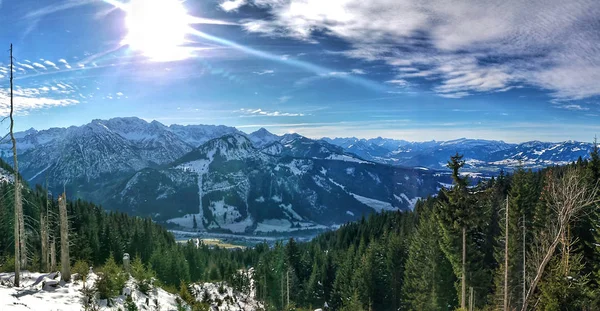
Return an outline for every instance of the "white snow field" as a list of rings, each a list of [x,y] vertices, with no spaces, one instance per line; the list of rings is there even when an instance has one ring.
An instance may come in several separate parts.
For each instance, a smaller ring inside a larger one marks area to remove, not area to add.
[[[50,274],[29,272],[23,271],[21,278],[21,287],[11,287],[15,273],[0,273],[0,311],[36,311],[40,310],[55,311],[79,311],[83,310],[81,290],[83,286],[82,281],[74,281],[69,283],[59,282],[56,288],[44,284],[56,283],[55,279],[60,280],[59,274]],[[107,300],[98,300],[99,310],[125,310],[124,305],[127,295],[131,295],[132,299],[140,310],[157,310],[155,300],[158,302],[159,310],[164,311],[177,310],[176,296],[160,288],[155,288],[147,295],[137,290],[134,279],[130,278],[123,289],[122,294],[114,299],[111,307],[107,307]],[[258,309],[261,305],[254,300],[254,291],[247,295],[236,293],[231,287],[223,285],[222,295],[219,291],[219,285],[212,283],[200,283],[191,285],[197,290],[197,298],[200,302],[206,292],[213,301],[211,311],[253,311]],[[93,286],[98,276],[91,272],[85,286]]]

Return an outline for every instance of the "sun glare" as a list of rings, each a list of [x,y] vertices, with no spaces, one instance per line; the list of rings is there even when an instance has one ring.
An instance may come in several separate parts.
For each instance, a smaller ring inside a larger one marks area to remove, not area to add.
[[[183,59],[189,57],[189,51],[184,46],[186,42],[186,36],[190,28],[189,23],[190,19],[182,3],[177,0],[132,0],[126,9],[127,16],[125,21],[128,32],[122,43],[124,45],[128,45],[131,49],[142,53],[153,60],[160,61],[167,61]]]

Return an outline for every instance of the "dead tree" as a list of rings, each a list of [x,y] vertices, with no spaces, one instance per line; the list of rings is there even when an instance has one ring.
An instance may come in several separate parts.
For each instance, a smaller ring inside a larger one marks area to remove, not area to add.
[[[50,269],[51,271],[55,271],[56,267],[56,244],[55,237],[52,237],[52,241],[50,243]]]
[[[60,227],[61,249],[61,276],[62,280],[66,282],[70,281],[70,261],[69,254],[68,225],[68,221],[66,205],[66,193],[63,193],[58,199],[60,219]]]
[[[504,311],[509,311],[508,300],[508,276],[509,254],[509,210],[508,195],[506,199],[505,222],[505,254],[504,263],[504,299],[503,303],[504,307]]]
[[[15,216],[14,223],[15,249],[15,277],[14,282],[15,286],[19,286],[20,282],[20,270],[26,268],[27,262],[24,224],[20,182],[17,157],[16,141],[14,135],[14,120],[13,116],[14,112],[13,89],[13,47],[11,43],[10,50],[10,133],[12,144],[14,167],[14,212]]]
[[[49,221],[48,199],[47,182],[46,180],[45,201],[45,210],[41,209],[40,216],[41,254],[42,254],[41,262],[41,267],[43,271],[49,271],[50,267],[49,266]]]
[[[547,200],[547,204],[552,212],[550,220],[545,229],[537,238],[532,255],[535,271],[523,303],[521,311],[526,311],[528,307],[529,302],[533,296],[548,264],[552,258],[556,249],[560,243],[568,243],[564,237],[567,233],[570,225],[586,208],[598,202],[596,195],[599,187],[589,188],[581,178],[582,174],[580,170],[576,169],[568,169],[563,176],[559,178],[555,176],[549,175],[548,181],[544,190]]]

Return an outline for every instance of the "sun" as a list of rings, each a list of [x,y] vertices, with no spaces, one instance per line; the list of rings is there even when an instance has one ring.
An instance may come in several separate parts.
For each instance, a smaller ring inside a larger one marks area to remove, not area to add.
[[[190,18],[185,8],[181,2],[177,0],[131,0],[125,9],[126,13],[125,23],[127,30],[127,34],[122,43],[133,50],[138,51],[150,59],[157,61],[168,61],[184,59],[190,56],[188,50],[184,46],[186,43],[186,36],[189,32],[190,28]]]

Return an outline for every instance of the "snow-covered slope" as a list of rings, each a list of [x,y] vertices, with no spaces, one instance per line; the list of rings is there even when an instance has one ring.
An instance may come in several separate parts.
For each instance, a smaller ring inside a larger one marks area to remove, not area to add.
[[[31,273],[26,271],[22,273],[21,286],[17,288],[10,286],[14,273],[0,273],[0,310],[15,311],[47,310],[52,311],[77,311],[84,310],[82,302],[82,296],[83,281],[75,281],[70,283],[58,282],[58,286],[50,286],[46,285],[60,279],[58,274]],[[225,284],[205,283],[192,284],[193,292],[197,301],[208,301],[205,297],[210,298],[212,311],[250,311],[259,310],[262,306],[255,298],[252,290],[247,294],[238,293]],[[107,307],[107,300],[98,300],[97,305],[103,310],[126,310],[125,305],[126,298],[130,295],[138,310],[154,310],[173,311],[178,310],[176,300],[178,296],[167,292],[161,288],[155,288],[147,295],[137,290],[136,281],[131,277],[123,289],[120,296],[113,298],[111,308]],[[98,278],[94,272],[88,276],[86,287],[93,287]]]

